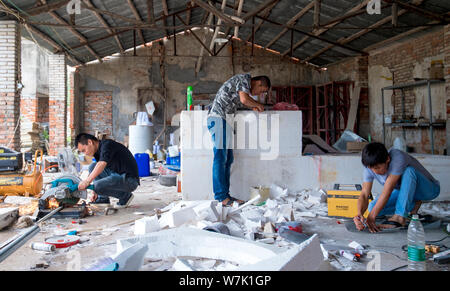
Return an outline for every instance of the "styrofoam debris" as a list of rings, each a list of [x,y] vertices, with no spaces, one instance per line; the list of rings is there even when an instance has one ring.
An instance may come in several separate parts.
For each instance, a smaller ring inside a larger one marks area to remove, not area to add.
[[[135,235],[143,235],[150,232],[157,231],[161,229],[158,219],[156,215],[153,215],[155,216],[141,218],[135,221],[134,232]]]

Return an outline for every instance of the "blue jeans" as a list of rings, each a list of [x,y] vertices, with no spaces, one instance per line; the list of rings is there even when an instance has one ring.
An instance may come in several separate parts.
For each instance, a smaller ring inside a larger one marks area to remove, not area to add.
[[[439,183],[434,183],[427,178],[413,167],[407,167],[401,177],[400,190],[394,189],[392,192],[387,203],[378,215],[380,216],[387,215],[391,215],[395,214],[406,218],[413,209],[417,201],[429,201],[434,199],[440,195],[440,187]],[[378,200],[378,197],[369,204],[369,213],[373,208]]]
[[[106,167],[101,174],[94,179],[94,190],[98,196],[96,202],[109,202],[109,197],[113,197],[119,199],[119,204],[125,204],[128,200],[134,190],[138,187],[139,183],[137,179],[132,177],[127,177],[126,174],[119,174],[113,171]],[[92,163],[89,167],[89,173],[91,173],[95,167],[97,163]]]
[[[231,166],[234,160],[233,151],[227,143],[230,143],[231,139],[231,127],[227,124],[225,120],[219,117],[208,117],[207,122],[208,129],[212,137],[214,158],[213,163],[212,175],[213,179],[213,186],[214,198],[220,202],[230,197],[229,193],[230,183],[230,172]]]

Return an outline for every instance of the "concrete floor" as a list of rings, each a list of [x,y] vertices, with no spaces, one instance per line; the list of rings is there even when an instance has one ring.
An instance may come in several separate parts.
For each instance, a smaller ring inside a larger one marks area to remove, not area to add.
[[[146,215],[152,215],[155,208],[162,208],[174,201],[181,199],[181,194],[176,192],[176,187],[162,187],[154,176],[142,178],[141,185],[135,192],[135,198],[129,208],[120,210],[114,214],[105,216],[103,212],[104,206],[97,206],[92,208],[95,214],[82,219],[87,222],[83,224],[72,224],[73,219],[51,219],[43,226],[43,230],[0,264],[0,271],[9,270],[78,270],[83,269],[102,258],[115,254],[117,239],[134,236],[133,229],[134,221]],[[384,271],[396,269],[407,264],[406,254],[401,247],[406,244],[406,231],[395,233],[372,234],[368,233],[354,233],[348,232],[343,224],[338,224],[344,220],[328,217],[317,217],[315,218],[302,218],[303,232],[307,234],[317,233],[322,243],[334,245],[346,246],[352,241],[356,241],[362,245],[367,246],[369,250],[378,252],[379,257],[365,257],[359,262],[353,262],[341,257],[329,260],[324,269],[329,270],[367,270],[368,266],[374,266]],[[65,249],[59,249],[52,253],[33,250],[29,246],[33,242],[43,242],[45,238],[57,234],[67,232],[76,228],[85,242]],[[440,229],[426,231],[426,240],[439,240],[447,235]],[[17,234],[18,230],[11,227],[0,231],[0,243]],[[436,265],[430,259],[427,263],[427,270],[439,270],[448,271],[450,265]],[[152,269],[164,269],[164,262],[153,262]],[[441,242],[450,246],[450,242],[446,240]],[[380,263],[376,265],[372,264],[379,258]],[[406,270],[405,267],[398,270]],[[44,263],[44,268],[40,264]]]

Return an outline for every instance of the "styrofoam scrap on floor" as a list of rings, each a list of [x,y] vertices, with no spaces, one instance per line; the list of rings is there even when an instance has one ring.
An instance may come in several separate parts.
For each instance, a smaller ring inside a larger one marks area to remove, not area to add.
[[[284,205],[280,205],[279,210],[279,216],[285,217],[284,218],[288,221],[290,221],[292,217],[292,213],[293,209],[291,204],[282,204]]]
[[[293,215],[296,217],[309,217],[314,218],[316,217],[316,213],[314,213],[310,211],[306,211],[302,212],[297,212]]]
[[[273,199],[267,199],[266,202],[265,207],[270,209],[272,208],[276,208],[278,205],[278,203]]]
[[[195,260],[188,260],[188,261],[192,267],[193,266],[196,270],[211,270],[216,265],[218,261],[213,259],[199,259]]]
[[[134,230],[134,234],[137,235],[142,235],[151,232],[155,231],[159,231],[161,229],[160,224],[156,215],[146,217],[139,219],[135,221]]]
[[[259,231],[261,227],[261,221],[253,222],[255,221],[249,220],[245,220],[245,224],[244,224],[248,232],[249,231]]]
[[[261,208],[254,208],[252,209],[248,209],[240,213],[241,217],[242,217],[245,219],[251,220],[254,221],[260,221],[264,214],[264,210]]]
[[[188,261],[183,259],[177,258],[173,265],[171,269],[175,271],[195,271],[195,269],[190,265]]]
[[[29,204],[33,202],[33,201],[37,201],[38,199],[33,197],[15,196],[6,196],[6,197],[3,202],[6,204],[10,204],[23,205]]]
[[[270,187],[270,198],[275,199],[284,197],[288,193],[288,189],[284,189],[281,187],[275,184],[272,184]]]
[[[226,223],[226,225],[230,231],[230,235],[232,236],[241,238],[245,237],[245,233],[240,224],[239,224],[232,220],[231,220]]]
[[[254,202],[258,201],[261,197],[262,196],[258,195],[243,204],[237,208],[236,209],[232,209],[228,214],[230,216],[240,212],[242,209],[253,204]]]
[[[260,262],[250,265],[241,266],[236,270],[241,271],[271,271],[275,270],[280,271],[314,271],[319,269],[323,260],[323,255],[320,246],[320,242],[317,234],[314,234],[313,236],[304,242],[274,257],[260,261]]]
[[[220,219],[220,215],[216,208],[218,203],[218,201],[206,200],[207,201],[202,201],[197,205],[193,207],[193,209],[196,213],[199,218],[199,219],[206,220],[213,222],[218,222]]]
[[[290,249],[281,248],[277,246],[254,242],[243,239],[217,233],[200,230],[192,228],[175,228],[152,233],[142,236],[118,240],[116,246],[117,248],[115,257],[130,257],[142,249],[142,245],[147,245],[147,250],[144,257],[155,259],[164,259],[172,257],[195,257],[212,259],[235,263],[239,265],[238,269],[247,270],[315,270],[317,267],[317,254],[320,254],[320,261],[323,260],[317,235],[313,235],[310,239]],[[223,252],[224,245],[233,250],[232,252]],[[134,252],[130,249],[137,245]]]

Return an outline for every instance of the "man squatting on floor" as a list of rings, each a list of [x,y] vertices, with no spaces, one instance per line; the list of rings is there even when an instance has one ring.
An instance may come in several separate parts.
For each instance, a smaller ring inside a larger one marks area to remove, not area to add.
[[[381,143],[374,142],[365,146],[362,152],[362,164],[364,165],[363,186],[358,202],[358,215],[353,219],[357,229],[362,230],[367,226],[370,232],[377,232],[381,229],[401,227],[406,226],[409,215],[416,214],[421,206],[422,201],[429,201],[438,197],[440,193],[440,183],[412,156],[398,149],[392,149],[388,152],[385,146]],[[369,199],[374,179],[384,186],[381,194],[369,204]],[[375,223],[376,216],[392,216],[377,226]],[[368,208],[369,212],[367,219],[362,216]]]
[[[95,195],[94,196],[94,203],[109,203],[109,197],[120,199],[115,208],[125,208],[130,204],[134,197],[132,193],[140,184],[137,162],[131,152],[124,145],[109,139],[99,141],[95,136],[85,133],[80,133],[75,140],[75,145],[80,152],[95,158],[97,162],[93,163],[89,166],[89,176],[78,184],[78,190],[85,190],[93,181]]]

